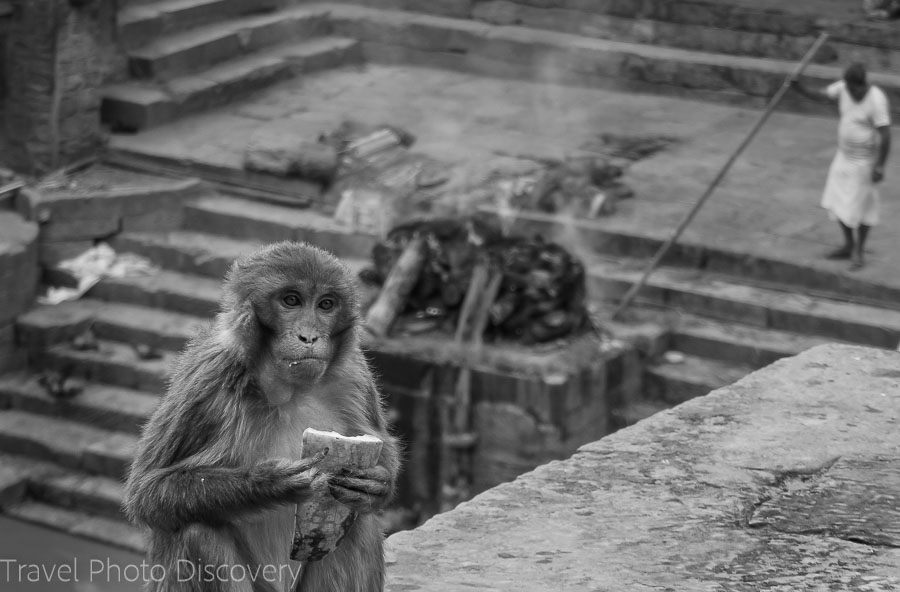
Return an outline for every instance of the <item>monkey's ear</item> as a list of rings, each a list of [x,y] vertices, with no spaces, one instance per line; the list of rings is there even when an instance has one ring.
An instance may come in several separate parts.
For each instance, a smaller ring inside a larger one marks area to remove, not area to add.
[[[228,347],[239,349],[245,355],[251,355],[256,351],[261,335],[261,327],[254,307],[251,301],[247,299],[237,303],[218,314],[216,331]]]

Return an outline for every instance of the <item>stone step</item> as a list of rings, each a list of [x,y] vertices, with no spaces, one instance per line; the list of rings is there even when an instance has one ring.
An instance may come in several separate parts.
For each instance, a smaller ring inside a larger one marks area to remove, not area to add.
[[[27,502],[6,509],[5,513],[15,518],[55,530],[65,532],[74,536],[91,540],[143,554],[146,548],[143,535],[140,530],[124,521],[101,516],[95,516],[75,510],[71,510],[39,502]]]
[[[132,346],[112,341],[100,340],[97,350],[87,351],[76,350],[67,344],[54,345],[37,355],[37,364],[41,367],[80,377],[88,380],[159,394],[165,390],[169,373],[176,354],[163,351],[160,359],[146,360],[140,359]]]
[[[821,30],[828,30],[832,37],[819,52],[816,61],[822,63],[837,61],[843,65],[860,60],[874,70],[892,71],[900,62],[900,39],[891,39],[892,30],[881,23],[860,20],[857,15],[847,13],[850,22],[824,19],[814,6],[803,10],[802,3],[771,7],[718,2],[655,0],[639,2],[588,2],[577,0],[538,3],[527,0],[489,0],[476,3],[460,0],[438,3],[412,3],[399,0],[358,0],[354,3],[380,8],[402,9],[460,17],[501,26],[515,25],[562,32],[597,38],[738,55],[765,57],[796,61],[801,58]]]
[[[119,38],[125,49],[133,49],[173,32],[182,31],[191,27],[218,21],[233,17],[273,11],[284,4],[283,0],[166,0],[140,5],[128,5],[119,10],[117,27]]]
[[[614,429],[621,429],[633,425],[642,420],[652,416],[667,409],[671,408],[670,404],[660,401],[635,400],[624,404],[610,410],[610,414]]]
[[[667,307],[710,318],[764,328],[817,336],[854,343],[894,349],[900,341],[900,311],[866,304],[858,304],[816,296],[743,284],[737,278],[688,269],[664,267],[654,272],[636,299],[636,303]],[[623,258],[612,259],[598,256],[587,264],[589,293],[599,301],[618,301],[633,283],[640,279],[647,261]]]
[[[669,338],[671,348],[691,355],[760,368],[782,358],[796,355],[814,346],[835,341],[831,339],[799,334],[767,328],[761,328],[738,324],[721,322],[692,315],[680,315],[679,321],[672,329]]]
[[[219,196],[212,198],[202,198],[188,205],[185,210],[184,229],[221,235],[237,239],[265,242],[283,240],[294,240],[305,241],[323,248],[345,258],[368,258],[377,240],[375,235],[353,233],[330,216],[310,209],[288,208],[272,204],[263,204],[247,200]]]
[[[29,480],[29,494],[33,500],[61,508],[122,521],[126,520],[122,511],[123,493],[123,482],[117,479],[69,471],[57,474],[43,475]]]
[[[18,340],[34,354],[51,345],[68,343],[75,337],[89,328],[97,338],[131,344],[143,344],[169,351],[179,351],[187,341],[208,323],[205,319],[177,312],[164,312],[151,308],[122,303],[113,303],[92,299],[81,299],[50,306],[39,306],[20,316],[17,322]]]
[[[518,16],[518,9],[530,7],[546,7],[547,12],[556,11],[562,17],[569,16],[564,13],[577,13],[584,19],[598,15],[624,18],[713,27],[725,29],[798,36],[814,34],[818,29],[819,16],[814,9],[804,10],[780,3],[779,9],[754,3],[720,2],[713,0],[644,0],[640,2],[624,1],[619,2],[580,0],[484,0],[474,3],[469,0],[442,0],[438,2],[413,2],[409,0],[351,0],[345,3],[396,10],[406,10],[462,18],[482,18],[490,13]]]
[[[694,22],[681,22],[664,20],[668,15],[658,12],[656,18],[632,11],[616,11],[607,3],[584,3],[567,7],[561,2],[550,6],[504,0],[490,0],[474,5],[472,12],[472,19],[496,25],[514,25],[550,30],[596,38],[722,53],[792,60],[800,60],[815,38],[804,26],[803,35],[757,30],[748,31],[717,26],[706,21]],[[828,46],[821,51],[816,62],[825,63],[836,60],[837,50]]]
[[[253,251],[262,245],[263,241],[233,239],[220,235],[191,231],[174,231],[163,233],[122,233],[114,241],[117,250],[136,253],[146,257],[163,268],[188,274],[204,276],[220,280],[224,278],[232,263],[239,256]],[[345,258],[343,260],[354,274],[370,264],[367,259]]]
[[[135,253],[146,257],[162,268],[222,280],[234,259],[259,247],[263,242],[251,240],[236,240],[224,236],[191,231],[173,231],[164,233],[141,232],[137,233],[123,233],[117,236],[112,243],[118,251]]]
[[[752,253],[724,244],[709,245],[685,239],[672,246],[662,261],[665,266],[699,269],[740,278],[767,286],[793,286],[799,291],[819,294],[827,298],[848,299],[855,302],[867,302],[875,306],[900,302],[900,279],[885,276],[875,282],[835,268],[834,263],[819,257],[797,257],[761,250]],[[511,233],[526,235],[565,236],[567,241],[583,246],[602,255],[620,257],[652,257],[669,237],[670,229],[663,232],[650,230],[631,223],[624,223],[615,216],[603,219],[583,220],[564,215],[555,215],[538,212],[520,211],[512,222],[507,221]],[[495,207],[480,207],[479,213],[497,222],[499,214]]]
[[[517,26],[497,26],[478,21],[394,10],[382,10],[350,5],[334,5],[332,18],[335,34],[360,40],[365,59],[376,62],[408,63],[560,84],[575,84],[632,92],[652,92],[756,107],[763,106],[796,68],[796,61],[734,55],[588,37],[555,31]],[[824,85],[841,78],[843,69],[837,65],[812,64],[804,72],[803,81],[811,86]],[[892,109],[900,114],[900,75],[885,71],[871,73],[870,80],[883,88],[891,101]],[[831,113],[831,107],[816,103],[792,92],[780,103],[784,108],[817,113]]]
[[[129,69],[132,77],[144,79],[168,80],[207,69],[214,65],[269,47],[299,40],[306,41],[328,34],[329,25],[327,8],[311,9],[300,7],[294,9],[218,22],[193,28],[189,30],[164,36],[144,46],[129,52]]]
[[[48,417],[19,410],[2,410],[0,414],[0,452],[29,457],[39,461],[50,461],[66,468],[117,479],[124,478],[138,440],[135,435],[105,430],[60,418]]]
[[[111,302],[118,302],[151,308],[157,308],[207,318],[214,316],[218,309],[222,284],[220,280],[163,270],[153,275],[104,279],[89,291],[88,297]]]
[[[141,427],[159,403],[159,397],[145,392],[99,383],[89,383],[83,392],[70,400],[61,400],[48,394],[44,388],[39,384],[37,376],[19,373],[10,375],[0,376],[0,408],[8,408],[35,414],[70,420],[105,430],[124,432],[137,435]]]
[[[660,401],[670,405],[676,405],[698,396],[702,396],[714,390],[733,383],[752,371],[752,367],[697,357],[684,354],[683,361],[676,363],[661,362],[650,366],[644,372],[643,397],[649,401]]]
[[[157,84],[147,81],[133,81],[105,87],[102,92],[101,116],[104,122],[120,131],[135,131],[168,122],[187,114],[219,106],[278,81],[298,74],[335,67],[359,59],[358,43],[350,38],[323,37],[316,39],[268,49],[216,65],[200,73],[171,79],[164,84]]]

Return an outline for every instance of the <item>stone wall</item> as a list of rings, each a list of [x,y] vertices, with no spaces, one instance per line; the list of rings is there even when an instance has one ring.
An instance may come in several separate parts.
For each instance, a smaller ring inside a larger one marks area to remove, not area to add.
[[[472,412],[471,428],[477,439],[467,458],[471,469],[468,496],[504,483],[548,461],[567,457],[582,445],[606,435],[617,429],[610,411],[640,387],[641,367],[636,350],[626,349],[601,352],[591,337],[559,347],[555,352],[540,351],[529,353],[520,347],[504,352],[502,346],[481,357],[481,361],[466,365],[470,370],[467,380]],[[436,500],[440,499],[453,451],[443,443],[448,430],[447,412],[452,414],[456,404],[454,395],[463,365],[453,360],[451,338],[444,340],[445,357],[431,355],[430,349],[437,346],[414,337],[398,337],[370,348],[370,360],[392,408],[396,411],[395,428],[408,450],[400,491],[404,497],[400,502],[409,507],[421,507],[428,515],[437,511]]]
[[[102,143],[99,113],[100,100],[98,89],[118,68],[118,53],[115,48],[115,0],[93,0],[76,9],[64,0],[30,0],[19,3],[16,15],[9,27],[9,40],[6,58],[7,88],[5,123],[7,135],[12,145],[13,167],[31,173],[45,172],[92,154]]]
[[[0,210],[0,305],[0,374],[23,366],[25,359],[25,352],[17,349],[15,341],[15,318],[31,306],[35,296],[39,274],[37,240],[38,230],[36,224],[28,222],[13,212]]]
[[[411,531],[389,537],[387,591],[450,592],[469,589],[532,592],[551,590],[718,590],[742,591],[829,590],[900,590],[900,512],[895,495],[900,484],[900,371],[900,353],[828,344],[775,363],[709,395],[695,399],[584,447],[566,461],[549,463],[511,482],[497,487]]]

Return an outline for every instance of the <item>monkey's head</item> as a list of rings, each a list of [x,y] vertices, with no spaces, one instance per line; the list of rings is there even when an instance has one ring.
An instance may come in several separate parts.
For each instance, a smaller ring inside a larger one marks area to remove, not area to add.
[[[337,359],[355,349],[360,315],[358,298],[354,279],[346,266],[330,253],[305,243],[280,241],[234,261],[226,279],[219,328],[243,348],[242,354],[252,367],[276,374],[265,378],[290,387],[291,392],[301,391],[321,381],[332,367],[338,367]],[[276,395],[265,391],[271,402],[277,404],[285,402]]]

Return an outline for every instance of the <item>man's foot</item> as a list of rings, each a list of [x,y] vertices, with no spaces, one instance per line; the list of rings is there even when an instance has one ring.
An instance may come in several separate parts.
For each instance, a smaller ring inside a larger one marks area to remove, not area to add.
[[[826,254],[826,258],[830,260],[835,260],[850,259],[853,253],[853,246],[845,246],[830,252]]]

